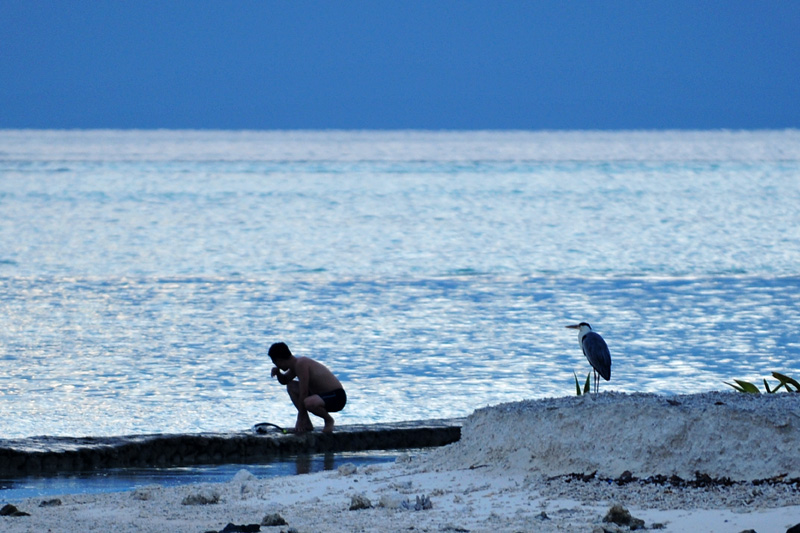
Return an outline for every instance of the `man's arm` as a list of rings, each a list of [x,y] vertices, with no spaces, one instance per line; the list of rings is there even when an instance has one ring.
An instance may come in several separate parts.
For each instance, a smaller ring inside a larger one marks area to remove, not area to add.
[[[290,369],[284,373],[280,371],[281,370],[274,366],[271,372],[272,376],[276,376],[278,380],[282,385],[286,385],[293,380],[296,376],[294,370]]]

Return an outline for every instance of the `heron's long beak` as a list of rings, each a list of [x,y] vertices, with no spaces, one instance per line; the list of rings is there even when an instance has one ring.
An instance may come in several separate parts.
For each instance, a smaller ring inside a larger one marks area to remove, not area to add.
[[[580,329],[580,325],[569,325],[565,327],[567,328],[572,329]]]

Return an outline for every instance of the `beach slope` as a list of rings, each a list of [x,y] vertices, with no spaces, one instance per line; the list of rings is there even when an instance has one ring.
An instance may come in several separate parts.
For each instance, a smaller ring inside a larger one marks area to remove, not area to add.
[[[402,455],[395,463],[361,468],[346,464],[331,472],[260,480],[243,470],[228,483],[191,485],[169,488],[151,486],[124,493],[61,496],[57,502],[31,499],[11,503],[29,516],[0,516],[0,530],[12,532],[44,531],[77,532],[108,530],[123,532],[221,531],[229,524],[267,531],[329,532],[348,531],[451,531],[455,532],[538,531],[627,531],[629,527],[615,524],[608,512],[613,505],[622,506],[647,527],[667,531],[731,531],[784,532],[800,520],[800,394],[748,395],[731,392],[681,396],[605,393],[601,395],[525,401],[481,408],[466,419],[459,442],[424,453]]]

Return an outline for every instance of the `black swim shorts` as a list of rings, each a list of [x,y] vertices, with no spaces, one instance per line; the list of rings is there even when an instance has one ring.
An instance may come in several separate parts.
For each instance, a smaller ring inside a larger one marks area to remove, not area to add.
[[[319,395],[324,401],[326,411],[331,412],[337,412],[342,410],[346,403],[347,397],[344,389],[341,388],[325,393]]]

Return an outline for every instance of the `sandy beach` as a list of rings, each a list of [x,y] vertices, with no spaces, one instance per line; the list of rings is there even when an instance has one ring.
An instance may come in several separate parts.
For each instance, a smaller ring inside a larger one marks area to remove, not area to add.
[[[728,392],[680,396],[614,393],[519,402],[478,409],[466,420],[459,443],[421,453],[404,454],[394,463],[358,468],[349,464],[321,473],[261,480],[243,470],[227,483],[186,485],[178,487],[142,487],[130,492],[40,498],[11,502],[24,516],[0,516],[0,530],[10,532],[160,532],[255,531],[333,532],[338,531],[436,531],[467,532],[528,531],[626,531],[639,527],[670,532],[783,532],[800,523],[800,394],[750,395]],[[621,506],[631,514],[633,522],[608,515],[612,506]]]

